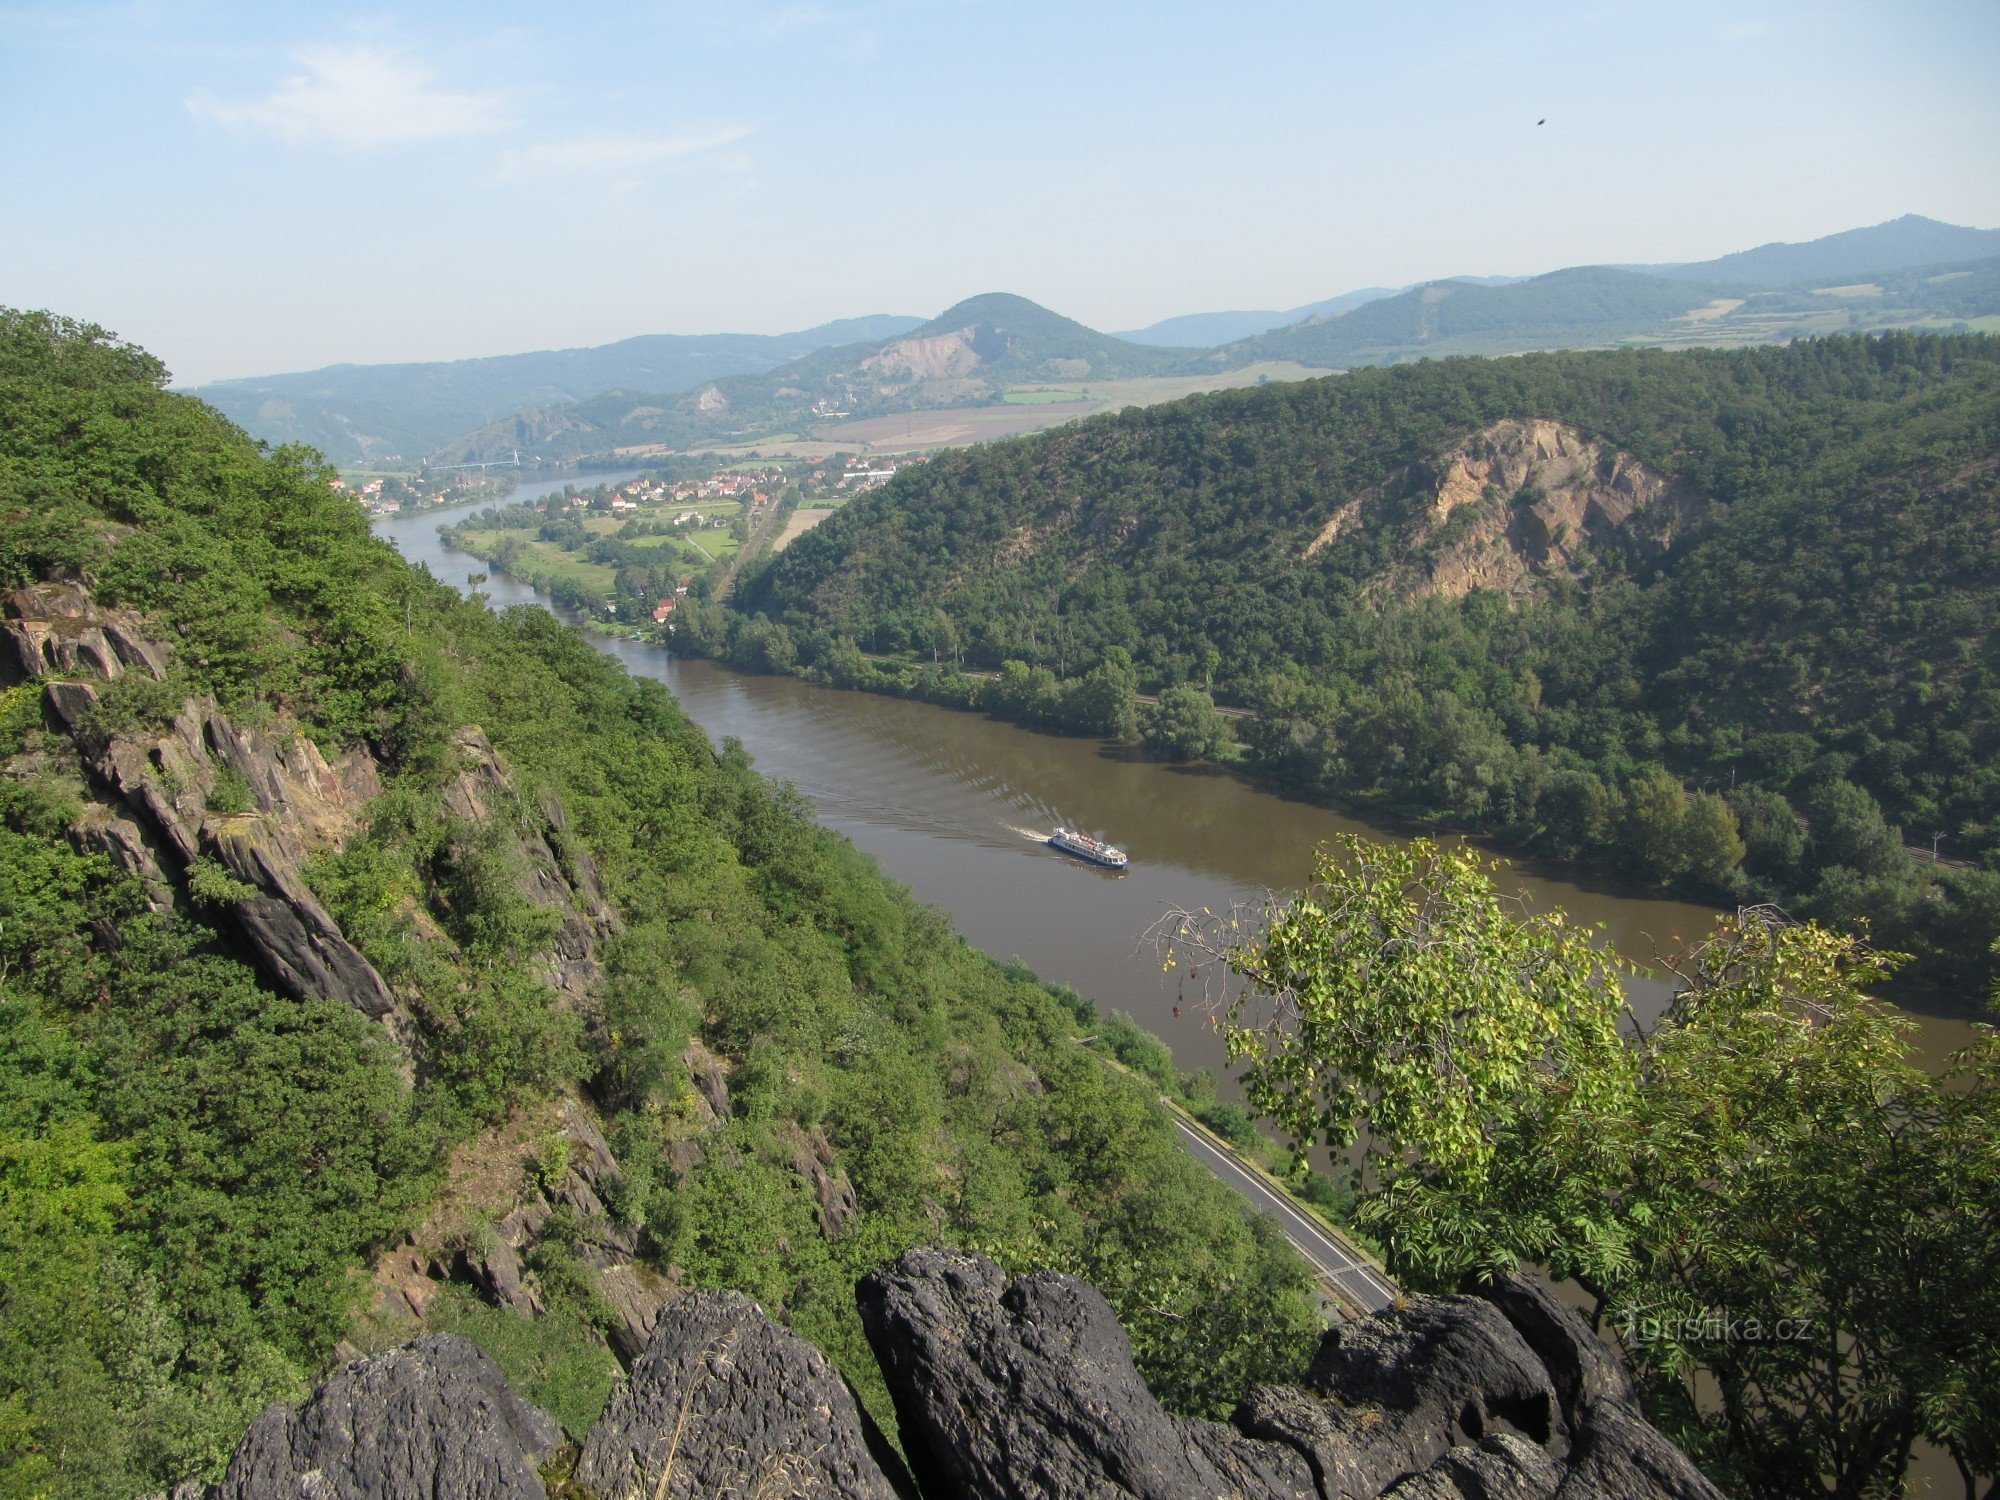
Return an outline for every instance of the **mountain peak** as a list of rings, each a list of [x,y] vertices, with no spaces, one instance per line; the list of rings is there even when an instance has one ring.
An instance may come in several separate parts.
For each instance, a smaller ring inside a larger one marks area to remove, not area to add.
[[[914,331],[917,335],[957,330],[975,323],[1009,323],[1019,326],[1084,327],[1022,296],[1001,292],[989,292],[967,298],[953,305]]]

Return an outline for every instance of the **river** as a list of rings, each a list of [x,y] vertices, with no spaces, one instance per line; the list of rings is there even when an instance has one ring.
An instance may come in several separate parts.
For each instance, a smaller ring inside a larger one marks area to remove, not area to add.
[[[885,871],[949,912],[969,941],[998,958],[1018,956],[1046,979],[1071,985],[1104,1008],[1123,1010],[1168,1041],[1182,1067],[1222,1068],[1223,1045],[1187,1005],[1141,936],[1170,906],[1217,907],[1294,889],[1309,878],[1313,850],[1340,832],[1396,839],[1394,831],[1252,787],[1225,772],[1177,767],[931,705],[824,688],[790,678],[741,674],[707,661],[670,659],[659,647],[593,635],[594,643],[634,673],[663,680],[713,740],[737,737],[766,774],[793,783],[815,806],[822,821],[877,858]],[[1709,929],[1716,912],[1704,906],[1584,884],[1516,864],[1504,875],[1537,911],[1560,907],[1575,921],[1598,925],[1617,952],[1642,965]],[[461,586],[485,564],[443,546],[437,512],[380,521],[375,530],[439,578]],[[1052,852],[1037,841],[1057,822],[1100,833],[1127,850],[1132,864],[1120,875]],[[1963,1017],[1920,1017],[1922,1051],[1933,1062],[1969,1035]],[[481,587],[496,606],[541,602],[530,587],[495,571]],[[1640,976],[1629,985],[1638,1010],[1656,1012],[1668,993],[1662,981]],[[561,476],[522,488],[518,499],[556,490],[569,480],[598,483],[630,475]]]

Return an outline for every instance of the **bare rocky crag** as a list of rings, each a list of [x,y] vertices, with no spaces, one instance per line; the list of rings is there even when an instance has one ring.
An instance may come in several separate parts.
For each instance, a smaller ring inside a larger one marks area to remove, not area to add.
[[[1477,589],[1495,590],[1518,602],[1532,595],[1544,578],[1580,575],[1596,557],[1619,554],[1646,561],[1663,554],[1707,502],[1693,489],[1563,423],[1542,419],[1517,419],[1491,424],[1399,474],[1390,484],[1349,501],[1329,517],[1302,552],[1307,561],[1366,521],[1384,494],[1391,492],[1421,502],[1408,536],[1417,558],[1381,586],[1393,595],[1459,598]]]
[[[208,697],[188,696],[165,728],[116,726],[99,714],[107,690],[131,673],[166,682],[171,649],[145,635],[136,615],[99,606],[79,585],[52,583],[17,589],[0,602],[0,685],[40,678],[47,721],[67,737],[66,749],[38,763],[7,768],[16,775],[54,768],[72,772],[91,797],[73,833],[78,844],[142,879],[155,907],[182,900],[207,863],[228,875],[204,887],[271,984],[294,997],[339,1000],[395,1027],[406,1002],[346,937],[303,878],[309,856],[339,846],[362,825],[367,805],[381,790],[380,769],[365,749],[349,749],[332,763],[296,725],[239,726]],[[469,830],[502,821],[515,847],[522,896],[557,919],[543,977],[553,988],[579,998],[598,980],[600,944],[618,925],[587,850],[567,836],[567,817],[555,798],[527,808],[483,731],[469,726],[453,738],[460,766],[443,795],[443,810],[454,826]]]
[[[217,1485],[182,1485],[173,1500],[365,1500],[452,1495],[477,1500],[536,1500],[550,1492],[609,1500],[731,1495],[1002,1500],[1006,1497],[1289,1500],[1492,1500],[1719,1500],[1719,1493],[1638,1414],[1622,1364],[1576,1315],[1527,1278],[1509,1277],[1473,1295],[1424,1298],[1329,1332],[1300,1384],[1250,1391],[1229,1423],[1186,1420],[1163,1411],[1139,1379],[1125,1333],[1089,1284],[1052,1272],[1009,1279],[981,1255],[918,1248],[864,1279],[856,1292],[868,1338],[893,1395],[904,1464],[825,1357],[735,1293],[697,1292],[667,1305],[641,1357],[579,1449],[560,1453],[553,1423],[504,1389],[486,1357],[464,1340],[431,1335],[336,1371],[298,1411],[278,1403],[257,1419]]]

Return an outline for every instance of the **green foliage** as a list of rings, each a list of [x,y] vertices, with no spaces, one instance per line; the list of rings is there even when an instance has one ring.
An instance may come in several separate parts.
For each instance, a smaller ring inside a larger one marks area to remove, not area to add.
[[[1625,1007],[1615,964],[1556,912],[1516,921],[1492,887],[1489,863],[1469,848],[1444,848],[1424,838],[1396,847],[1347,836],[1317,863],[1315,885],[1273,915],[1230,959],[1250,986],[1233,1004],[1226,1032],[1233,1057],[1250,1059],[1245,1082],[1252,1102],[1303,1148],[1316,1141],[1342,1151],[1366,1134],[1392,1194],[1409,1159],[1464,1192],[1489,1179],[1503,1144],[1529,1121],[1610,1104],[1632,1084],[1616,1029]],[[1248,1014],[1259,1004],[1274,1006],[1284,1026]],[[1183,930],[1197,943],[1201,932],[1191,917]]]
[[[1556,353],[1493,361],[1461,358],[1208,396],[1097,418],[1030,439],[940,455],[841,510],[737,591],[731,606],[800,642],[851,640],[872,651],[913,651],[942,614],[969,667],[1013,672],[1033,723],[1050,718],[1037,668],[1069,677],[1125,651],[1142,687],[1200,683],[1255,712],[1235,725],[1256,768],[1296,789],[1454,825],[1563,858],[1589,857],[1710,900],[1772,899],[1834,919],[1865,915],[1929,983],[1962,990],[1990,984],[2000,908],[1948,866],[1912,865],[1897,833],[1992,873],[2000,861],[2000,493],[1990,459],[2000,392],[2000,338],[1893,334],[1746,351]],[[1553,571],[1524,604],[1478,589],[1460,599],[1427,595],[1408,581],[1438,456],[1495,422],[1557,419],[1654,467],[1703,498],[1661,550],[1583,541],[1577,576]],[[828,680],[954,702],[963,685],[923,682],[883,668]],[[1299,334],[1343,338],[1390,298]],[[1806,818],[1798,848],[1770,797]],[[1480,289],[1459,288],[1440,307],[1471,307]],[[727,651],[729,622],[706,630]]]
[[[219,861],[199,856],[189,867],[186,874],[188,892],[195,901],[205,907],[224,907],[259,894],[256,887],[234,876]]]
[[[512,1389],[553,1414],[573,1440],[579,1441],[600,1414],[620,1374],[617,1363],[590,1322],[562,1308],[533,1319],[482,1303],[465,1288],[450,1286],[439,1293],[426,1311],[425,1325],[433,1331],[457,1334],[475,1342],[497,1362]]]
[[[98,732],[143,734],[200,692],[254,723],[310,733],[329,755],[369,755],[384,780],[362,830],[308,862],[308,883],[405,1004],[397,1036],[344,1006],[279,994],[240,956],[226,908],[247,890],[212,859],[189,871],[193,900],[150,913],[140,884],[72,848],[68,827],[86,788],[52,775],[0,778],[0,1484],[37,1496],[122,1497],[213,1474],[258,1406],[299,1394],[351,1328],[371,1257],[421,1221],[450,1149],[522,1118],[595,1109],[625,1171],[608,1211],[642,1228],[645,1271],[745,1290],[824,1347],[889,1415],[851,1300],[854,1278],[911,1245],[944,1240],[985,1247],[1013,1269],[1058,1265],[1095,1279],[1134,1328],[1144,1373],[1183,1410],[1218,1413],[1254,1375],[1297,1374],[1316,1325],[1303,1268],[1176,1144],[1152,1084],[1118,1074],[1077,1041],[1091,1007],[982,957],[728,744],[718,753],[657,683],[633,679],[540,609],[493,614],[397,560],[306,453],[264,454],[196,402],[161,391],[156,367],[96,331],[11,315],[0,323],[0,565],[11,579],[78,571],[174,645],[175,685],[119,699]],[[445,1293],[431,1319],[486,1343],[521,1390],[580,1431],[613,1380],[585,1220],[563,1215],[527,1259],[552,1313],[532,1323]],[[559,874],[572,892],[603,891],[600,974],[579,963],[559,990],[550,971],[579,936],[545,900]],[[0,691],[0,756],[12,760],[42,733],[35,692]],[[535,1134],[526,1187],[568,1180],[574,1147]],[[466,763],[473,722],[489,736],[511,792]],[[834,1223],[808,1181],[816,1171],[852,1190],[855,1212]],[[800,645],[777,625],[755,647],[771,667]],[[727,1080],[722,1119],[708,1115],[716,1076]],[[225,779],[217,811],[244,800]]]
[[[1252,1059],[1251,1096],[1298,1144],[1362,1145],[1365,1187],[1357,1216],[1407,1283],[1449,1289],[1465,1274],[1535,1262],[1580,1282],[1627,1347],[1657,1418],[1733,1492],[1765,1497],[1886,1492],[1898,1486],[1918,1436],[1951,1449],[1971,1475],[1993,1475],[1996,1450],[1990,1404],[1965,1399],[2000,1366],[2000,1292],[1985,1271],[2000,1191],[2000,1038],[1987,1026],[1940,1080],[1912,1066],[1905,1024],[1865,997],[1894,961],[1845,936],[1752,911],[1728,920],[1677,965],[1680,993],[1651,1029],[1621,1034],[1622,1001],[1611,972],[1580,935],[1549,918],[1513,919],[1474,858],[1421,843],[1406,851],[1349,846],[1345,861],[1322,861],[1317,885],[1258,924],[1184,919],[1177,941],[1225,959],[1250,989],[1232,1013],[1231,1048]],[[1720,1404],[1694,1398],[1704,1384],[1720,1392]]]
[[[230,766],[224,766],[217,771],[207,800],[210,811],[225,815],[249,813],[255,810],[255,799],[247,780],[241,772]]]
[[[1144,717],[1143,738],[1148,747],[1174,761],[1214,759],[1222,755],[1231,741],[1227,722],[1216,712],[1210,695],[1189,684],[1178,684],[1164,689],[1151,709]]]

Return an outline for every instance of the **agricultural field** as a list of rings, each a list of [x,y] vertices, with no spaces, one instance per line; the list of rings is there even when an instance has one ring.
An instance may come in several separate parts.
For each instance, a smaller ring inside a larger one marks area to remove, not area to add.
[[[1089,401],[1095,410],[1115,410],[1130,406],[1148,406],[1207,391],[1313,378],[1335,372],[1290,361],[1262,361],[1239,368],[1207,374],[1139,377],[1069,383],[1043,383],[1015,388],[1007,393],[1007,401]]]
[[[614,585],[616,569],[590,562],[579,554],[538,539],[534,529],[510,528],[461,533],[455,540],[460,550],[490,562],[505,551],[510,560],[504,570],[524,580],[549,589],[561,581],[586,592],[609,595]]]
[[[784,529],[772,543],[773,553],[781,551],[792,541],[832,515],[837,506],[816,506],[797,508],[788,519]]]
[[[1332,372],[1285,361],[1265,361],[1238,369],[1207,374],[1023,385],[1005,392],[1002,404],[917,411],[851,422],[816,430],[817,455],[839,451],[890,452],[963,446],[1040,431],[1104,411],[1157,404],[1200,392],[1321,376]],[[763,439],[754,446],[770,453],[778,439]],[[805,456],[802,446],[785,450]]]

